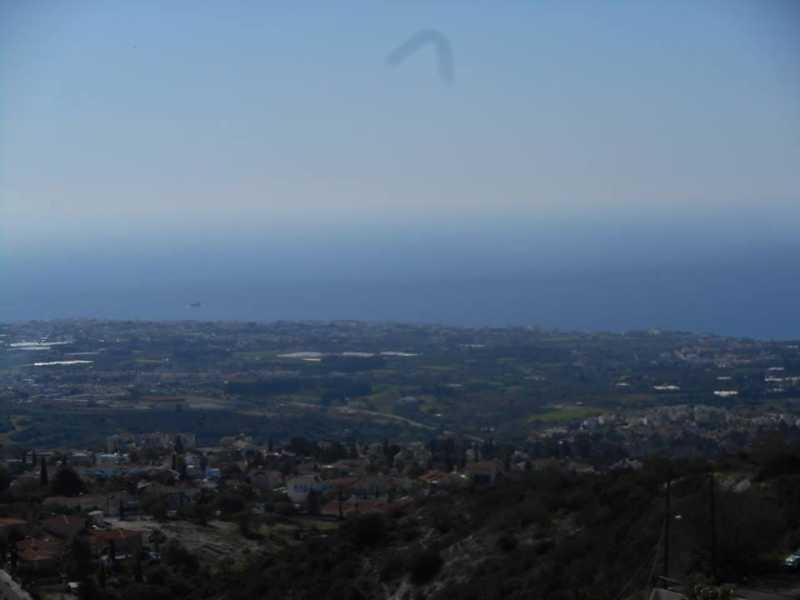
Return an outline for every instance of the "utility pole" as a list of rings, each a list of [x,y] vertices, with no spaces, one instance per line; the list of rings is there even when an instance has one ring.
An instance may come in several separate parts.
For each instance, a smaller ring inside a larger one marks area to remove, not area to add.
[[[716,535],[716,510],[715,487],[715,481],[713,472],[709,474],[710,505],[711,545],[711,573],[712,579],[715,583],[717,579],[716,564],[716,548],[717,544]]]
[[[671,505],[671,478],[668,478],[666,486],[665,507],[664,530],[664,556],[663,573],[665,578],[669,576],[670,540]]]

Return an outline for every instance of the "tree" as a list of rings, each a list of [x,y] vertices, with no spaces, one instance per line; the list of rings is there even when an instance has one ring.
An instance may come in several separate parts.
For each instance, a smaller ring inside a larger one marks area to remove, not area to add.
[[[161,520],[165,519],[168,511],[167,499],[163,496],[151,495],[151,496],[143,498],[141,505],[143,511],[151,515],[158,520]]]
[[[84,580],[80,581],[79,594],[80,600],[95,600],[100,596],[95,586],[93,579],[87,578]]]
[[[242,511],[239,515],[237,520],[240,534],[244,537],[249,539],[249,538],[253,537],[251,518],[247,511]]]
[[[453,471],[454,467],[454,462],[451,454],[448,452],[445,457],[445,470],[449,473]]]
[[[301,436],[298,436],[291,439],[288,448],[290,451],[299,456],[313,456],[317,450],[316,444]]]
[[[10,486],[11,481],[11,477],[8,471],[5,467],[0,467],[0,492],[6,491]]]
[[[246,507],[246,503],[242,495],[234,492],[226,492],[217,498],[217,508],[225,515],[235,514],[244,511]]]
[[[91,571],[91,551],[85,537],[79,536],[74,539],[71,545],[68,566],[68,572],[77,580],[82,581],[88,578]]]
[[[164,558],[167,565],[178,568],[187,575],[195,575],[199,569],[199,562],[196,556],[192,554],[176,541],[174,539],[166,546]]]
[[[307,499],[307,508],[310,515],[320,515],[320,491],[312,489],[309,493]]]
[[[435,550],[429,549],[415,552],[414,551],[408,559],[408,566],[411,576],[411,581],[416,585],[422,585],[433,579],[440,569],[443,563],[441,556]]]
[[[41,462],[40,479],[40,483],[42,487],[46,487],[48,485],[49,479],[47,465],[46,460],[43,458]]]
[[[379,514],[367,514],[350,521],[345,524],[345,531],[359,549],[376,546],[384,542],[387,535],[387,526],[385,518]]]
[[[109,540],[108,549],[112,571],[116,571],[118,566],[116,555],[116,548],[115,539]]]
[[[78,474],[71,467],[62,467],[56,473],[51,486],[52,492],[57,495],[69,496],[76,496],[84,491],[84,485]]]
[[[686,593],[689,600],[731,600],[733,597],[734,589],[731,585],[716,586],[704,578],[695,576],[690,579]]]
[[[143,582],[142,564],[141,557],[141,553],[137,552],[136,556],[135,571],[135,581],[139,583]]]
[[[211,505],[206,502],[198,502],[192,507],[191,516],[193,521],[200,525],[207,525],[208,521],[211,517],[213,513]]]
[[[152,544],[155,548],[156,552],[159,552],[160,545],[166,541],[167,539],[166,535],[159,529],[154,529],[148,537],[148,542]]]
[[[182,454],[184,451],[184,445],[182,439],[180,435],[177,435],[175,441],[174,449],[176,454]]]

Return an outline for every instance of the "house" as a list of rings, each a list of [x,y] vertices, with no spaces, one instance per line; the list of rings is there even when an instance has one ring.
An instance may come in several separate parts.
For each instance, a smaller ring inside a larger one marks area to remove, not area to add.
[[[241,450],[249,448],[253,448],[256,446],[254,441],[251,436],[241,433],[234,436],[224,436],[220,438],[219,444],[224,448],[228,449]]]
[[[200,490],[193,488],[187,488],[171,486],[167,486],[157,483],[148,483],[140,488],[141,495],[145,498],[163,498],[166,504],[166,511],[176,511],[193,503],[195,496],[199,494]]]
[[[205,453],[207,457],[210,465],[221,467],[225,465],[237,462],[241,459],[241,453],[237,450],[229,448],[217,448],[219,449],[210,450]]]
[[[322,465],[320,468],[320,472],[323,479],[335,479],[345,477],[351,474],[352,470],[349,466],[339,463]]]
[[[325,481],[326,486],[328,486],[328,489],[334,492],[336,496],[349,497],[352,493],[353,486],[359,481],[359,477],[338,477],[340,478],[330,479]]]
[[[102,527],[106,526],[105,515],[102,510],[95,510],[89,512],[87,516],[88,518],[88,523],[93,527]]]
[[[287,483],[287,493],[291,501],[295,504],[302,504],[306,502],[309,494],[312,490],[322,493],[327,489],[327,484],[317,475],[308,474],[292,478]]]
[[[100,467],[108,467],[117,466],[129,463],[129,456],[125,453],[113,452],[115,453],[100,453],[96,454],[96,464]]]
[[[93,465],[93,457],[90,453],[84,452],[72,452],[68,460],[69,464],[73,466],[82,467],[87,467]]]
[[[654,588],[651,592],[650,596],[650,600],[685,600],[686,596],[681,593],[666,589]]]
[[[313,462],[304,462],[296,466],[296,470],[298,474],[303,475],[309,475],[318,473],[319,467],[317,463]]]
[[[74,515],[59,515],[43,520],[42,525],[43,529],[52,535],[67,542],[71,542],[78,534],[86,528],[87,521],[85,517]]]
[[[386,495],[390,489],[394,489],[393,481],[388,478],[380,476],[367,476],[358,479],[351,487],[352,494],[358,498],[362,499],[377,498]]]
[[[26,530],[28,526],[28,522],[24,520],[11,517],[0,517],[0,540],[7,542],[10,538],[15,537],[24,536]]]
[[[199,490],[195,489],[179,489],[166,495],[167,509],[169,511],[176,511],[182,508],[192,505],[194,502],[194,498],[199,494]]]
[[[184,450],[192,449],[196,447],[196,438],[195,434],[187,432],[174,433],[152,432],[150,433],[134,434],[130,433],[116,434],[106,438],[108,452],[113,452],[122,451],[134,448],[170,449],[174,447],[179,437]]]
[[[443,471],[435,470],[431,470],[419,476],[418,479],[426,484],[433,486],[438,486],[447,485],[451,479],[451,475]]]
[[[408,467],[415,466],[424,468],[430,461],[432,456],[430,451],[423,443],[413,443],[400,450],[394,455],[393,460],[394,467],[401,471]]]
[[[81,511],[92,510],[103,510],[108,516],[118,514],[119,505],[122,500],[126,514],[133,514],[138,512],[138,508],[137,499],[133,497],[125,491],[117,491],[109,494],[95,494],[73,497],[61,497],[55,496],[47,498],[43,501],[43,506],[51,508],[57,507],[62,508],[76,509]]]
[[[496,461],[490,460],[467,464],[464,470],[474,483],[481,485],[494,485],[498,476],[501,472],[500,464]]]
[[[349,459],[342,459],[325,467],[336,470],[340,477],[354,473],[363,472],[368,465],[369,464],[367,460],[358,458],[353,458]]]
[[[22,459],[18,458],[4,458],[3,463],[7,469],[11,474],[16,474],[24,471],[26,467],[26,463],[24,463]]]
[[[373,500],[360,500],[356,498],[352,498],[346,501],[333,500],[325,504],[321,510],[321,514],[327,516],[332,516],[345,517],[363,514],[390,514],[404,512],[414,501],[409,497],[404,497],[392,502],[377,499]]]
[[[251,473],[249,477],[252,485],[256,488],[263,491],[270,491],[282,485],[284,477],[280,471],[272,470],[258,470],[258,471]]]
[[[141,532],[118,528],[104,530],[95,530],[90,533],[88,537],[88,542],[93,556],[98,557],[104,554],[107,550],[113,546],[116,559],[121,559],[133,556],[142,549],[142,536]]]
[[[37,538],[27,538],[16,543],[18,565],[21,570],[33,571],[39,573],[55,573],[61,565],[64,555],[64,544],[58,539],[47,537],[39,537]]]

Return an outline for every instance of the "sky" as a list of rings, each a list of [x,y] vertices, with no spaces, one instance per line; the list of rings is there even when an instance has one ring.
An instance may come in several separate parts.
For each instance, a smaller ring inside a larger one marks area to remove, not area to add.
[[[791,1],[403,2],[69,2],[0,0],[0,266],[10,284],[0,295],[0,319],[75,315],[65,298],[113,289],[100,314],[117,316],[112,306],[134,288],[159,288],[172,299],[188,295],[188,290],[165,292],[175,280],[205,283],[190,290],[205,295],[212,285],[243,286],[243,281],[336,284],[448,282],[451,291],[468,282],[504,281],[511,296],[492,305],[493,312],[528,298],[514,282],[532,274],[566,278],[598,273],[645,273],[659,268],[679,275],[700,270],[736,280],[775,271],[775,280],[794,276],[800,213],[800,4]],[[452,81],[444,78],[435,45],[424,43],[391,65],[392,52],[421,31],[433,30],[452,55]],[[432,296],[437,312],[363,311],[372,318],[448,319],[447,301]],[[321,306],[297,316],[358,317],[360,309],[327,312]],[[577,305],[572,317],[544,318],[560,326],[583,325]],[[599,314],[587,321],[591,327],[626,320]],[[742,313],[734,310],[719,329],[733,332]],[[679,326],[684,321],[656,313],[641,317]],[[48,304],[32,310],[31,297],[48,293]],[[497,321],[476,309],[472,321]],[[762,333],[780,335],[777,320]],[[535,310],[516,319],[536,322]],[[791,301],[798,288],[779,291]],[[140,306],[135,315],[159,317]],[[557,294],[548,314],[559,312]]]

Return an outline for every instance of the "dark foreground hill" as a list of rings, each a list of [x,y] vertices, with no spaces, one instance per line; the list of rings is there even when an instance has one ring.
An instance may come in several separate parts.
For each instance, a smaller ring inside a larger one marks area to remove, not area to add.
[[[308,537],[278,552],[259,556],[243,569],[210,573],[173,569],[168,578],[127,588],[119,597],[250,599],[475,599],[488,600],[506,598],[593,599],[638,597],[666,567],[665,510],[666,480],[671,480],[668,572],[676,578],[705,577],[735,584],[780,572],[782,558],[800,544],[800,450],[764,445],[752,452],[713,463],[648,461],[639,470],[579,474],[559,465],[523,473],[490,486],[437,493],[396,511],[351,517],[337,529]]]

